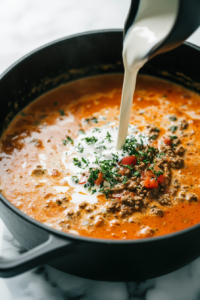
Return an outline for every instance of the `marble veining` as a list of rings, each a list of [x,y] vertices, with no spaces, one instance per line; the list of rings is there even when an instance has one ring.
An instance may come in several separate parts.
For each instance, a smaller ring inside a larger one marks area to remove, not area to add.
[[[0,53],[0,73],[18,58],[35,48],[48,42],[66,35],[89,30],[108,28],[122,28],[129,6],[130,0],[61,0],[57,1],[51,0],[0,0],[0,38],[1,42]],[[4,279],[0,278],[0,300],[82,300],[176,300],[200,300],[200,259],[197,260],[185,267],[171,274],[143,282],[122,282],[118,283],[108,282],[100,282],[79,278],[56,270],[46,265],[12,278]],[[8,231],[0,220],[0,255],[10,258],[19,255],[25,251],[12,236]],[[191,42],[200,45],[200,30],[197,30],[189,40]]]
[[[0,279],[0,299],[3,300],[59,300],[74,300],[78,299],[85,300],[159,300],[200,300],[200,258],[194,262],[179,270],[170,274],[157,278],[141,282],[122,282],[118,283],[110,282],[102,282],[79,278],[62,272],[52,268],[47,265],[39,267],[33,270],[17,276],[13,278],[4,279]],[[24,250],[12,236],[4,226],[3,235],[3,242],[1,248],[1,255],[12,258],[23,253]]]

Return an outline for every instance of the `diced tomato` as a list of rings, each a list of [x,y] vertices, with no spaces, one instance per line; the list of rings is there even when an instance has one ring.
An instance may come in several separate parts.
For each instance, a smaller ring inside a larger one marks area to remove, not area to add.
[[[148,188],[157,188],[158,186],[158,180],[155,179],[157,178],[146,177],[144,184],[145,187]]]
[[[172,144],[172,140],[168,137],[164,137],[164,143],[167,145],[171,145]]]
[[[135,165],[137,163],[137,159],[136,159],[135,155],[131,156],[127,156],[122,159],[121,163],[124,165]]]
[[[119,172],[123,177],[125,173],[125,170],[128,168],[120,167]]]
[[[97,185],[100,185],[103,180],[103,175],[100,171],[98,174],[98,178],[93,182]]]
[[[119,168],[119,172],[123,177],[127,171],[128,173],[129,171],[129,169],[125,167],[121,167]]]
[[[152,170],[145,170],[144,174],[146,178],[147,177],[151,177],[149,178],[153,177],[157,177],[156,176],[153,172]]]
[[[79,181],[79,184],[85,184],[87,181],[87,177],[84,175],[83,174]]]
[[[159,175],[157,179],[159,184],[163,183],[165,180],[165,175],[163,174],[161,175]]]

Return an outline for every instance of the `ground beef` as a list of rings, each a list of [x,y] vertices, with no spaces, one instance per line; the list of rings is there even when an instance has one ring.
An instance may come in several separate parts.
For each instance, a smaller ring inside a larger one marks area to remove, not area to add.
[[[111,189],[112,192],[116,192],[124,190],[126,187],[126,185],[122,184],[118,184],[114,186],[115,187]]]
[[[121,206],[120,205],[118,201],[113,201],[111,202],[106,205],[106,207],[107,211],[113,213],[119,211]]]
[[[171,146],[162,144],[161,147],[161,151],[170,157],[175,157],[175,155],[174,151]]]
[[[93,225],[98,226],[102,225],[104,223],[105,219],[101,216],[97,216],[94,221]]]
[[[171,201],[169,195],[163,195],[159,200],[158,198],[158,202],[162,205],[171,205]]]
[[[135,190],[137,186],[137,182],[130,180],[128,182],[127,189],[131,190],[129,191],[134,191]]]
[[[83,209],[89,204],[87,202],[83,202],[78,205],[79,207],[79,208]]]
[[[66,215],[71,217],[72,216],[74,215],[74,211],[72,210],[67,210],[66,213]]]
[[[147,197],[153,199],[154,199],[158,198],[159,190],[158,188],[152,188],[154,189],[149,189],[151,190],[147,191]]]
[[[112,227],[117,225],[121,225],[120,224],[119,220],[113,220],[111,221],[110,222],[110,226],[112,226]]]
[[[181,156],[185,153],[186,149],[181,145],[177,147],[175,151],[176,154]]]
[[[56,204],[59,206],[69,201],[67,197],[63,197],[60,199],[56,199]]]
[[[137,236],[141,238],[144,238],[153,236],[154,232],[150,227],[147,226],[141,229],[141,230],[136,233],[136,237]]]
[[[37,168],[32,171],[31,175],[36,176],[41,176],[45,174],[45,170],[40,167],[42,166],[37,166]]]
[[[148,134],[149,138],[152,139],[156,139],[159,135],[159,129],[153,125],[147,125],[146,127]]]
[[[176,146],[180,144],[181,142],[182,141],[178,138],[176,139],[174,139],[172,145],[172,146]]]
[[[53,177],[57,177],[60,176],[60,172],[56,169],[53,169],[51,172],[51,176]]]
[[[146,164],[142,162],[140,164],[135,166],[135,170],[137,171],[141,171],[145,169],[146,168]]]
[[[194,202],[192,201],[197,202],[198,200],[198,198],[196,194],[192,193],[188,193],[186,197],[186,200],[189,202]]]
[[[172,195],[176,195],[176,194],[180,187],[180,184],[178,180],[176,179],[174,180],[173,180],[170,190],[170,191]]]
[[[152,208],[151,210],[151,214],[162,217],[164,215],[164,211],[162,209],[156,208]]]
[[[132,214],[133,212],[133,211],[130,207],[123,205],[121,208],[119,215],[122,219],[123,218],[127,216]]]
[[[184,163],[184,160],[181,158],[177,157],[175,158],[171,158],[170,160],[170,164],[171,168],[179,169],[183,167]]]
[[[165,210],[155,207],[151,207],[152,199],[153,199],[163,206],[166,205],[170,206],[176,202],[172,202],[180,187],[180,183],[176,179],[172,181],[172,172],[171,168],[179,169],[183,167],[185,161],[179,156],[183,156],[186,150],[182,145],[176,146],[180,143],[180,139],[176,138],[171,139],[172,145],[161,144],[161,150],[155,147],[139,145],[134,150],[141,152],[140,162],[133,166],[131,170],[124,167],[119,167],[119,172],[121,176],[115,178],[120,182],[114,186],[108,196],[108,198],[113,199],[106,205],[107,213],[118,214],[122,218],[131,215],[135,212],[144,212],[150,209],[150,214],[158,216],[163,216]],[[146,175],[149,171],[148,166],[154,168],[153,172],[163,171],[164,175],[164,182],[159,182],[158,187],[150,188],[146,187],[145,184]],[[176,198],[182,201],[197,201],[197,196],[194,194],[187,194],[187,190],[182,190]],[[157,136],[159,131],[155,126],[147,126],[147,128],[149,135],[154,134]],[[134,172],[139,172],[139,176],[133,176]],[[126,169],[130,171],[125,175]],[[186,122],[182,122],[183,127]],[[128,180],[123,184],[124,180],[124,179]],[[144,162],[144,159],[149,162]],[[143,157],[142,153],[147,153],[143,155]]]
[[[93,211],[96,207],[95,205],[90,205],[86,207],[85,210],[88,214],[89,213]]]
[[[181,122],[180,120],[179,127],[181,130],[187,129],[188,125],[188,122],[186,120],[182,120]]]
[[[169,163],[165,163],[164,165],[163,163],[163,169],[165,176],[165,180],[163,184],[160,185],[164,186],[168,186],[170,184],[171,180],[171,170],[168,164]]]

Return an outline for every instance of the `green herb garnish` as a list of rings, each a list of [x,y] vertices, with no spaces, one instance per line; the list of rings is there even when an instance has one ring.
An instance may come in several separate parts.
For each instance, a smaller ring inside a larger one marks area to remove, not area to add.
[[[77,176],[72,176],[72,180],[76,183],[79,183],[79,180]]]
[[[83,153],[84,149],[84,148],[81,144],[80,142],[78,145],[78,151],[76,152]]]
[[[77,167],[81,168],[81,161],[77,158],[73,158],[74,165],[79,166]]]
[[[140,177],[141,175],[139,171],[137,171],[133,173],[133,176]]]
[[[178,128],[177,126],[176,126],[171,126],[169,129],[170,131],[174,133],[174,131],[175,133]]]
[[[170,136],[170,139],[173,140],[179,138],[176,136]]]
[[[63,109],[60,109],[59,112],[61,116],[64,116],[65,114]]]
[[[177,119],[177,117],[175,116],[169,116],[169,119],[172,121],[176,121]]]
[[[90,137],[83,138],[82,140],[85,140],[88,145],[96,144],[95,143],[99,140],[97,139],[93,136],[93,137],[90,138]]]
[[[86,133],[82,130],[79,130],[78,133],[80,134],[84,134]]]
[[[67,139],[63,140],[62,141],[63,144],[66,145],[70,142],[72,144],[74,144],[74,141],[70,138],[72,137],[67,136]]]
[[[105,139],[108,139],[109,142],[112,142],[111,137],[111,135],[108,131]]]

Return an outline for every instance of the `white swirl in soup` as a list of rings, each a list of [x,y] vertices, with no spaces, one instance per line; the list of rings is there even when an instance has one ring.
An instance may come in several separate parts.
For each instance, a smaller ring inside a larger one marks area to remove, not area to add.
[[[13,204],[36,220],[60,230],[74,234],[99,238],[124,239],[135,239],[162,235],[186,228],[200,222],[199,186],[200,182],[198,171],[200,147],[199,135],[200,127],[200,99],[198,95],[172,83],[145,76],[139,76],[131,111],[130,125],[126,141],[121,150],[115,150],[118,130],[120,101],[123,76],[118,74],[86,78],[62,86],[44,95],[32,103],[16,116],[1,138],[0,169],[1,167],[0,184],[1,192]]]

